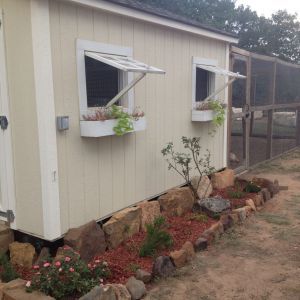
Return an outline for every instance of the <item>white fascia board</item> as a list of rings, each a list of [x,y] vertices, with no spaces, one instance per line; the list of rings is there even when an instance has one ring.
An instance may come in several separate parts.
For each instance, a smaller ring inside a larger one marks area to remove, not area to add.
[[[51,48],[50,31],[49,8],[48,0],[31,0],[31,19],[34,72],[35,90],[39,143],[39,152],[41,180],[42,194],[43,220],[43,234],[45,239],[49,240],[53,240],[61,236],[60,211],[59,193],[58,170],[57,145],[56,134],[55,114],[54,93]]]
[[[187,24],[151,14],[146,12],[142,12],[131,8],[124,7],[114,3],[110,3],[106,1],[100,0],[63,0],[70,2],[81,5],[95,8],[112,13],[122,15],[143,21],[152,23],[183,31],[195,34],[209,38],[218,40],[230,43],[237,44],[239,39],[224,35],[223,34],[211,31]]]

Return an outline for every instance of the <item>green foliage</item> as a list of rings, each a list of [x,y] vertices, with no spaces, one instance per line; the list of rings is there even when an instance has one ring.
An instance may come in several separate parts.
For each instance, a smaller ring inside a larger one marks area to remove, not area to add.
[[[244,192],[249,193],[257,193],[261,191],[261,187],[252,182],[248,182],[244,189]]]
[[[120,107],[116,105],[112,105],[111,108],[111,113],[112,117],[117,119],[117,124],[113,129],[116,134],[116,135],[121,136],[133,130],[133,123],[132,118],[128,113],[123,111],[122,107]]]
[[[215,112],[214,116],[212,121],[216,128],[222,126],[225,120],[225,114],[226,112],[224,104],[223,105],[220,101],[214,100],[210,100],[209,103],[209,108]]]
[[[79,296],[86,294],[94,287],[102,282],[105,278],[109,277],[110,273],[107,263],[95,260],[93,264],[87,264],[81,260],[79,256],[74,254],[75,255],[65,256],[60,260],[53,262],[45,262],[42,267],[36,266],[32,267],[36,270],[36,272],[31,282],[27,282],[27,293],[36,290],[40,291],[57,299],[62,299],[73,296]],[[68,250],[66,246],[66,251]]]
[[[197,221],[201,223],[207,223],[208,221],[208,216],[202,213],[196,213],[192,214],[189,218],[189,220],[193,220]]]
[[[145,5],[149,4],[169,11],[195,21],[232,33],[237,34],[239,38],[239,46],[245,49],[267,55],[278,57],[284,60],[293,62],[300,63],[300,24],[296,14],[290,14],[285,10],[274,13],[269,19],[262,16],[258,16],[257,12],[250,9],[249,6],[239,5],[235,5],[236,0],[190,0],[186,1],[178,0],[138,0]]]
[[[166,223],[165,218],[162,216],[158,216],[160,217],[155,218],[154,222],[149,224],[146,224],[146,230],[147,234],[144,242],[140,250],[140,256],[142,257],[155,255],[156,251],[163,248],[172,246],[173,242],[172,237],[164,230],[162,229],[165,227]]]
[[[195,197],[197,198],[197,191],[204,175],[209,175],[215,171],[215,168],[210,165],[211,155],[208,149],[205,154],[201,154],[200,138],[198,137],[188,138],[184,136],[181,139],[184,147],[189,153],[179,152],[175,151],[173,142],[169,142],[166,147],[161,150],[162,155],[164,156],[168,164],[168,169],[171,170],[171,169],[178,173],[185,181],[192,191]],[[199,176],[196,188],[191,183],[191,177],[195,171]]]
[[[1,270],[0,277],[3,282],[8,282],[15,279],[19,277],[19,276],[10,262],[6,254],[2,254],[0,257],[0,262]]]
[[[229,189],[227,192],[227,193],[230,198],[237,199],[243,198],[245,195],[245,193],[243,191],[239,190]]]

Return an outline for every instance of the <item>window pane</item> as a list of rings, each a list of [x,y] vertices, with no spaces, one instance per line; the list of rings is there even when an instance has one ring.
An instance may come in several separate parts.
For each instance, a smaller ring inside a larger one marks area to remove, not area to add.
[[[118,94],[119,90],[119,70],[113,67],[86,56],[85,58],[86,76],[87,99],[88,107],[98,107],[105,106],[114,96]]]
[[[208,95],[209,76],[209,72],[205,70],[198,68],[196,68],[196,102],[198,102],[204,100]]]

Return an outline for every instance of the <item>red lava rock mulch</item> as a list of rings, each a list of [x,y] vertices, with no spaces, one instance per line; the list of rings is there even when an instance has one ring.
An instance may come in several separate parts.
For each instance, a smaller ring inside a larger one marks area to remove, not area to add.
[[[97,259],[108,262],[112,275],[108,280],[109,282],[116,283],[125,283],[127,279],[135,274],[137,268],[141,268],[151,273],[154,257],[139,257],[139,251],[146,236],[146,232],[139,232],[115,249],[108,251],[101,255],[96,257]],[[164,255],[168,255],[171,251],[180,249],[186,241],[195,242],[203,232],[217,221],[210,218],[209,217],[207,222],[201,222],[194,220],[190,220],[191,212],[181,217],[173,217],[165,216],[168,226],[166,230],[169,232],[173,239],[173,245],[170,249],[166,249],[158,252],[156,256]]]

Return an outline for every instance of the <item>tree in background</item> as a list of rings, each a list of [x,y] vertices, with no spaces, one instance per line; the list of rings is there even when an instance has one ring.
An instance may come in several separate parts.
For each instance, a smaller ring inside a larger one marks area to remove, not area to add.
[[[300,63],[300,23],[297,18],[297,14],[290,14],[286,11],[278,11],[269,18],[258,16],[256,12],[252,10],[247,6],[242,5],[238,6],[235,5],[235,0],[139,0],[140,2],[149,4],[153,6],[162,8],[185,17],[198,21],[203,24],[212,26],[238,35],[239,39],[239,47],[259,53],[278,57],[284,60],[296,63]]]

